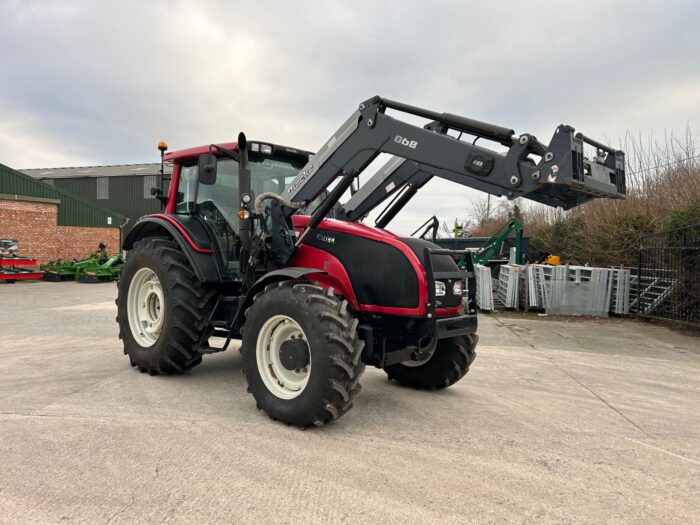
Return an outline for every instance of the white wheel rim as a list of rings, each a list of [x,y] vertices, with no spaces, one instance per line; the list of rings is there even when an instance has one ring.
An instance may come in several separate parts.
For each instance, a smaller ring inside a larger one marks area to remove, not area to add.
[[[260,329],[256,344],[256,357],[259,374],[267,389],[278,398],[287,400],[295,398],[301,394],[308,383],[311,369],[311,356],[307,366],[302,369],[289,370],[283,366],[280,357],[280,351],[282,343],[291,339],[301,339],[308,344],[308,340],[300,325],[293,319],[285,315],[275,315],[267,320]]]
[[[147,267],[138,270],[132,279],[128,289],[127,308],[128,320],[132,335],[138,344],[143,347],[150,347],[156,342],[162,330],[165,314],[164,309],[165,305],[162,286],[155,272]]]

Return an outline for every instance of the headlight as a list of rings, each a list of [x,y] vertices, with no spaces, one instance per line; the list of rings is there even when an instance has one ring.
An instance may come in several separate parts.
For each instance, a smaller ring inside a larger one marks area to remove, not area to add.
[[[460,279],[454,283],[453,288],[453,295],[457,296],[461,296],[463,292],[463,283]]]
[[[445,296],[446,294],[446,287],[444,283],[440,281],[436,281],[435,284],[436,288],[435,289],[435,295],[438,297]]]

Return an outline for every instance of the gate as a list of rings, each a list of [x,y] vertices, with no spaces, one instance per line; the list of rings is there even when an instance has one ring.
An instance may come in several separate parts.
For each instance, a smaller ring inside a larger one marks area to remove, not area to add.
[[[632,311],[643,317],[676,321],[700,327],[700,224],[692,226],[669,230],[643,237],[640,248],[636,282],[630,297],[630,307]]]

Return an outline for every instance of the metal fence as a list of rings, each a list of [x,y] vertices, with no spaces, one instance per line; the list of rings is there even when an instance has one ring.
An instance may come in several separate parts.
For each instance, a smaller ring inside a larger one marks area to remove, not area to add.
[[[641,316],[675,321],[700,326],[700,224],[689,227],[669,230],[644,237],[640,248],[638,268],[631,284],[630,303],[631,311]]]

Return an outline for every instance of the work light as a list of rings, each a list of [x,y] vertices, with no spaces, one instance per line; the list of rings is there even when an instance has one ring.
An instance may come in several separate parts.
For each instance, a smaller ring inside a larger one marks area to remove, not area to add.
[[[438,297],[445,296],[446,294],[446,284],[440,281],[436,281],[435,284],[435,295]]]

